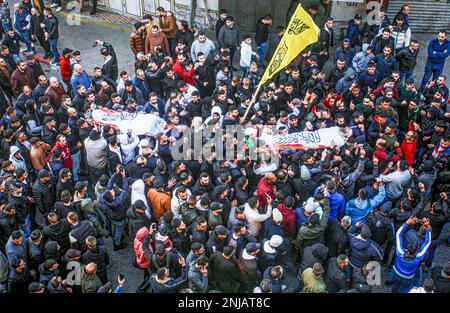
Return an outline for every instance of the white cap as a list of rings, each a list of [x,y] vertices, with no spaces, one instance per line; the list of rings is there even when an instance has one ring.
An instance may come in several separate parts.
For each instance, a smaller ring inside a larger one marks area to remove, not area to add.
[[[138,146],[141,148],[144,147],[148,147],[150,144],[148,139],[142,139],[139,144]]]
[[[283,242],[283,238],[281,236],[277,235],[273,235],[270,240],[270,245],[273,247],[279,247]]]
[[[304,207],[305,212],[308,213],[313,213],[317,209],[318,205],[314,200],[312,197],[308,199]]]
[[[279,223],[282,222],[283,218],[283,216],[281,212],[277,209],[274,209],[272,212],[273,219],[275,223]]]

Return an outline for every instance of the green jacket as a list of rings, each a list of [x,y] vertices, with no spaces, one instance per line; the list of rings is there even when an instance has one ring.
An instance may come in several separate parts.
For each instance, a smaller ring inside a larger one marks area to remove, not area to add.
[[[328,199],[324,199],[324,209],[322,217],[318,224],[314,225],[305,225],[300,228],[297,237],[295,245],[297,249],[302,249],[307,246],[309,246],[315,243],[324,243],[324,233],[327,226],[330,212],[330,208]]]
[[[85,266],[82,266],[81,269],[82,273],[81,278],[81,283],[82,293],[96,293],[98,289],[102,286],[102,282],[101,281],[98,277],[97,275],[89,275],[85,273]]]

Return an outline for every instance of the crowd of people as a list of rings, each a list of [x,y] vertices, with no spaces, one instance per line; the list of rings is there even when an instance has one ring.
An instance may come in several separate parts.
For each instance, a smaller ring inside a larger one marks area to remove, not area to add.
[[[432,264],[437,250],[449,245],[450,139],[448,104],[449,94],[443,69],[450,47],[445,30],[429,43],[425,73],[421,82],[414,73],[420,44],[411,33],[408,4],[391,21],[383,8],[379,14],[379,23],[368,25],[359,14],[347,24],[346,39],[337,44],[329,0],[317,0],[305,7],[320,29],[319,41],[303,51],[292,63],[264,85],[259,94],[253,97],[262,75],[285,31],[285,26],[274,27],[270,13],[258,20],[255,36],[243,34],[231,15],[220,10],[214,39],[201,29],[195,30],[164,8],[157,8],[157,19],[149,15],[134,24],[128,43],[135,56],[135,72],[120,71],[120,62],[111,43],[96,40],[105,63],[93,69],[84,69],[82,52],[68,47],[58,51],[58,20],[51,9],[27,0],[15,6],[12,18],[7,0],[0,0],[0,19],[4,33],[0,48],[0,134],[1,138],[0,207],[0,291],[8,293],[121,293],[127,277],[110,277],[110,256],[126,248],[131,250],[127,264],[142,272],[143,280],[136,292],[170,293],[177,292],[230,292],[279,293],[289,291],[310,293],[371,292],[374,280],[392,287],[392,292],[450,292],[450,262],[439,266]],[[279,162],[273,164],[261,156],[253,160],[248,153],[256,147],[261,154],[275,150],[264,143],[265,133],[274,128],[283,135],[326,128],[336,126],[345,139],[345,145],[300,150],[284,148],[277,151]],[[166,122],[164,132],[138,135],[94,122],[92,112],[101,108],[133,114],[152,114]],[[179,160],[172,154],[177,141],[192,134],[188,129],[213,129],[203,143],[213,142],[214,156]],[[242,124],[245,130],[243,149],[230,157],[226,152],[239,144],[226,145],[225,127]],[[37,44],[61,75],[48,77],[35,57]],[[287,280],[296,286],[286,290]]]

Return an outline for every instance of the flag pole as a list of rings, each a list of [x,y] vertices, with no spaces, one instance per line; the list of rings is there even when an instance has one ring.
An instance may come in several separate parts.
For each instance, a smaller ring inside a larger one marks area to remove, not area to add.
[[[253,107],[254,103],[255,104],[257,96],[263,84],[259,83],[254,95],[253,96],[251,101],[244,115],[242,124],[245,124],[247,119],[248,115]],[[296,14],[293,14],[289,21],[288,26],[290,25],[295,15]],[[298,7],[302,7],[302,5],[303,4],[299,3],[296,9],[297,11]],[[265,73],[268,69],[267,67],[262,76],[263,79]],[[268,68],[270,66],[271,62],[273,60],[270,60]],[[277,50],[279,45],[278,44],[277,49],[276,48],[275,51]],[[282,39],[281,37],[280,44]],[[273,59],[274,56],[272,56],[272,59]]]
[[[242,124],[245,124],[247,119],[247,117],[252,108],[256,101],[257,96],[261,88],[261,84],[260,86],[259,84],[255,92],[247,109],[244,115]]]

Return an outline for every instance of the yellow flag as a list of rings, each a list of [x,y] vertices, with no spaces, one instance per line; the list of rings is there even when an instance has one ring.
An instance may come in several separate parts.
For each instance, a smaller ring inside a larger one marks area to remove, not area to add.
[[[311,16],[299,4],[292,18],[271,60],[269,65],[265,71],[263,76],[257,88],[261,86],[275,74],[290,64],[293,59],[298,56],[301,51],[311,44],[317,42],[319,37],[320,31],[319,27],[314,22]]]

